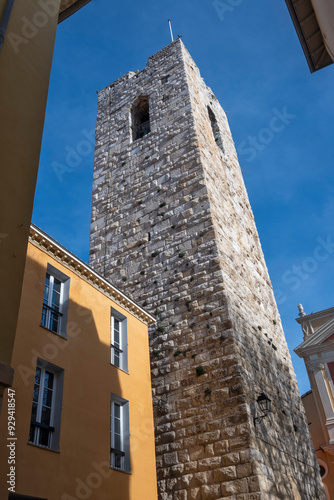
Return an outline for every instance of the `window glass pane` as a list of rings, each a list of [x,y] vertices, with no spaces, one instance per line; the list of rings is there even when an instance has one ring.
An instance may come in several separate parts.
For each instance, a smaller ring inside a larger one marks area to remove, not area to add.
[[[116,351],[118,350],[114,350],[114,364],[116,367],[120,367],[120,357],[118,352]]]
[[[121,448],[121,419],[120,421],[121,415],[121,406],[115,402],[114,407],[114,448],[120,450]]]
[[[61,281],[55,278],[54,279],[54,285],[53,287],[54,291],[58,292],[60,294],[61,285]]]
[[[33,401],[37,403],[38,401],[39,390],[39,386],[37,385],[34,386]]]
[[[31,425],[30,429],[29,438],[29,442],[34,442],[35,440],[35,433],[36,427],[32,425]]]
[[[46,371],[45,373],[44,386],[45,387],[52,389],[53,387],[54,374],[50,372]]]
[[[116,403],[114,405],[114,414],[115,418],[120,418],[120,405]]]
[[[41,370],[38,366],[36,369],[35,378],[35,384],[40,384]]]
[[[115,434],[115,443],[114,448],[118,450],[120,450],[121,446],[121,441],[120,436]]]
[[[46,425],[50,425],[51,413],[51,408],[45,407],[43,406],[42,410],[41,419],[41,423],[45,424]]]
[[[121,469],[121,456],[117,455],[115,455],[115,468],[117,468]]]
[[[40,429],[39,431],[40,433],[39,440],[39,444],[43,446],[49,446],[49,436],[50,432],[49,431],[44,429]]]
[[[44,306],[43,305],[42,316],[41,322],[42,326],[46,327],[47,319],[47,308]]]
[[[52,300],[52,305],[53,309],[59,310],[60,300],[60,293],[55,291],[53,291]]]
[[[32,409],[31,419],[32,421],[36,421],[37,413],[37,403],[33,402]]]
[[[46,276],[44,292],[43,302],[47,304],[48,302],[49,296],[50,280],[50,276],[47,272]]]
[[[59,317],[57,313],[52,312],[51,314],[50,325],[49,329],[56,333],[58,332],[58,319]]]
[[[52,399],[52,390],[46,388],[44,389],[43,398],[43,405],[46,406],[51,407]]]
[[[120,420],[116,419],[115,420],[115,432],[116,434],[120,434]]]

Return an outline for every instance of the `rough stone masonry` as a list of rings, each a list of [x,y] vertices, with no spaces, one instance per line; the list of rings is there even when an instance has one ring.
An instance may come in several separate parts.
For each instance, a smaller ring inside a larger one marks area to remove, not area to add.
[[[180,39],[150,57],[145,70],[128,73],[99,93],[97,122],[90,253],[90,265],[124,290],[157,317],[157,324],[150,332],[153,400],[154,404],[159,498],[166,500],[203,500],[223,498],[243,500],[278,499],[326,499],[323,488],[281,323],[226,116],[218,101],[201,77],[199,71]],[[271,413],[254,425],[254,417],[259,415],[256,400],[262,392],[271,399]]]

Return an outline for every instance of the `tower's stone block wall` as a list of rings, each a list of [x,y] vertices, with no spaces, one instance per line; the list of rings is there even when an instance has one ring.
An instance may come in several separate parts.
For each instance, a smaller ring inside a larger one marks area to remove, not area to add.
[[[92,213],[90,265],[125,290],[157,317],[157,324],[150,333],[157,458],[160,498],[165,500],[248,499],[326,499],[324,493],[278,312],[226,116],[212,92],[204,83],[196,66],[181,41],[178,40],[150,58],[144,70],[127,74],[99,93]],[[132,107],[142,95],[149,98],[150,133],[134,141]],[[257,398],[263,391],[272,401],[272,413],[254,427]]]

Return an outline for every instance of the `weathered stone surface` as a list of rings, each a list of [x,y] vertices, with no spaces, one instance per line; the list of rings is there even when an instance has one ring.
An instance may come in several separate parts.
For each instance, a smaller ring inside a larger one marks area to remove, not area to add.
[[[326,498],[318,472],[308,429],[271,285],[226,116],[215,96],[205,84],[194,62],[179,39],[148,59],[146,69],[128,73],[99,93],[96,138],[90,254],[90,265],[117,285],[157,317],[157,325],[150,330],[152,385],[157,446],[157,460],[160,500],[219,498],[249,500],[285,498],[289,499],[322,500]],[[149,98],[150,133],[136,139],[137,118],[133,117],[133,104],[141,95]],[[272,401],[273,409],[271,416],[254,426],[257,398],[264,391]],[[236,477],[223,476],[223,470],[236,471]],[[205,483],[201,483],[199,474],[207,475]]]
[[[202,499],[205,500],[212,500],[217,499],[221,497],[221,490],[219,485],[215,484],[215,485],[206,486],[208,485],[202,486]]]
[[[235,479],[237,480],[222,483],[221,486],[222,495],[226,497],[228,495],[234,494],[236,495],[240,493],[246,493],[249,491],[247,479]]]
[[[226,467],[214,470],[214,479],[216,483],[226,481],[236,478],[237,478],[237,472],[236,467],[232,466],[228,467]]]

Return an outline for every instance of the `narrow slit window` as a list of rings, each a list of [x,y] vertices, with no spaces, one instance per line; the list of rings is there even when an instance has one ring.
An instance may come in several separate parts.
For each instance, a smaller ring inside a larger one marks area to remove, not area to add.
[[[42,310],[41,325],[46,328],[59,335],[66,337],[67,316],[68,311],[69,293],[70,278],[54,267],[48,264],[47,269],[44,288],[43,305]]]
[[[60,426],[63,378],[64,370],[43,360],[38,359],[35,376],[29,438],[29,443],[55,450],[59,450],[59,442]]]
[[[127,345],[127,321],[126,317],[120,314],[119,312],[112,308],[111,311],[111,362],[114,366],[128,372]]]
[[[131,472],[130,463],[130,441],[129,418],[129,402],[126,400],[114,394],[111,394],[111,431],[110,438],[111,436],[110,448],[111,452],[110,459],[110,463],[111,467],[120,470]]]
[[[208,115],[210,120],[213,136],[216,143],[223,152],[224,152],[224,148],[223,143],[220,132],[219,126],[216,118],[215,115],[210,107],[209,106],[207,107],[208,111]]]
[[[132,107],[131,117],[132,127],[132,137],[134,141],[143,137],[151,131],[150,126],[149,101],[147,96],[142,96],[136,100]]]

